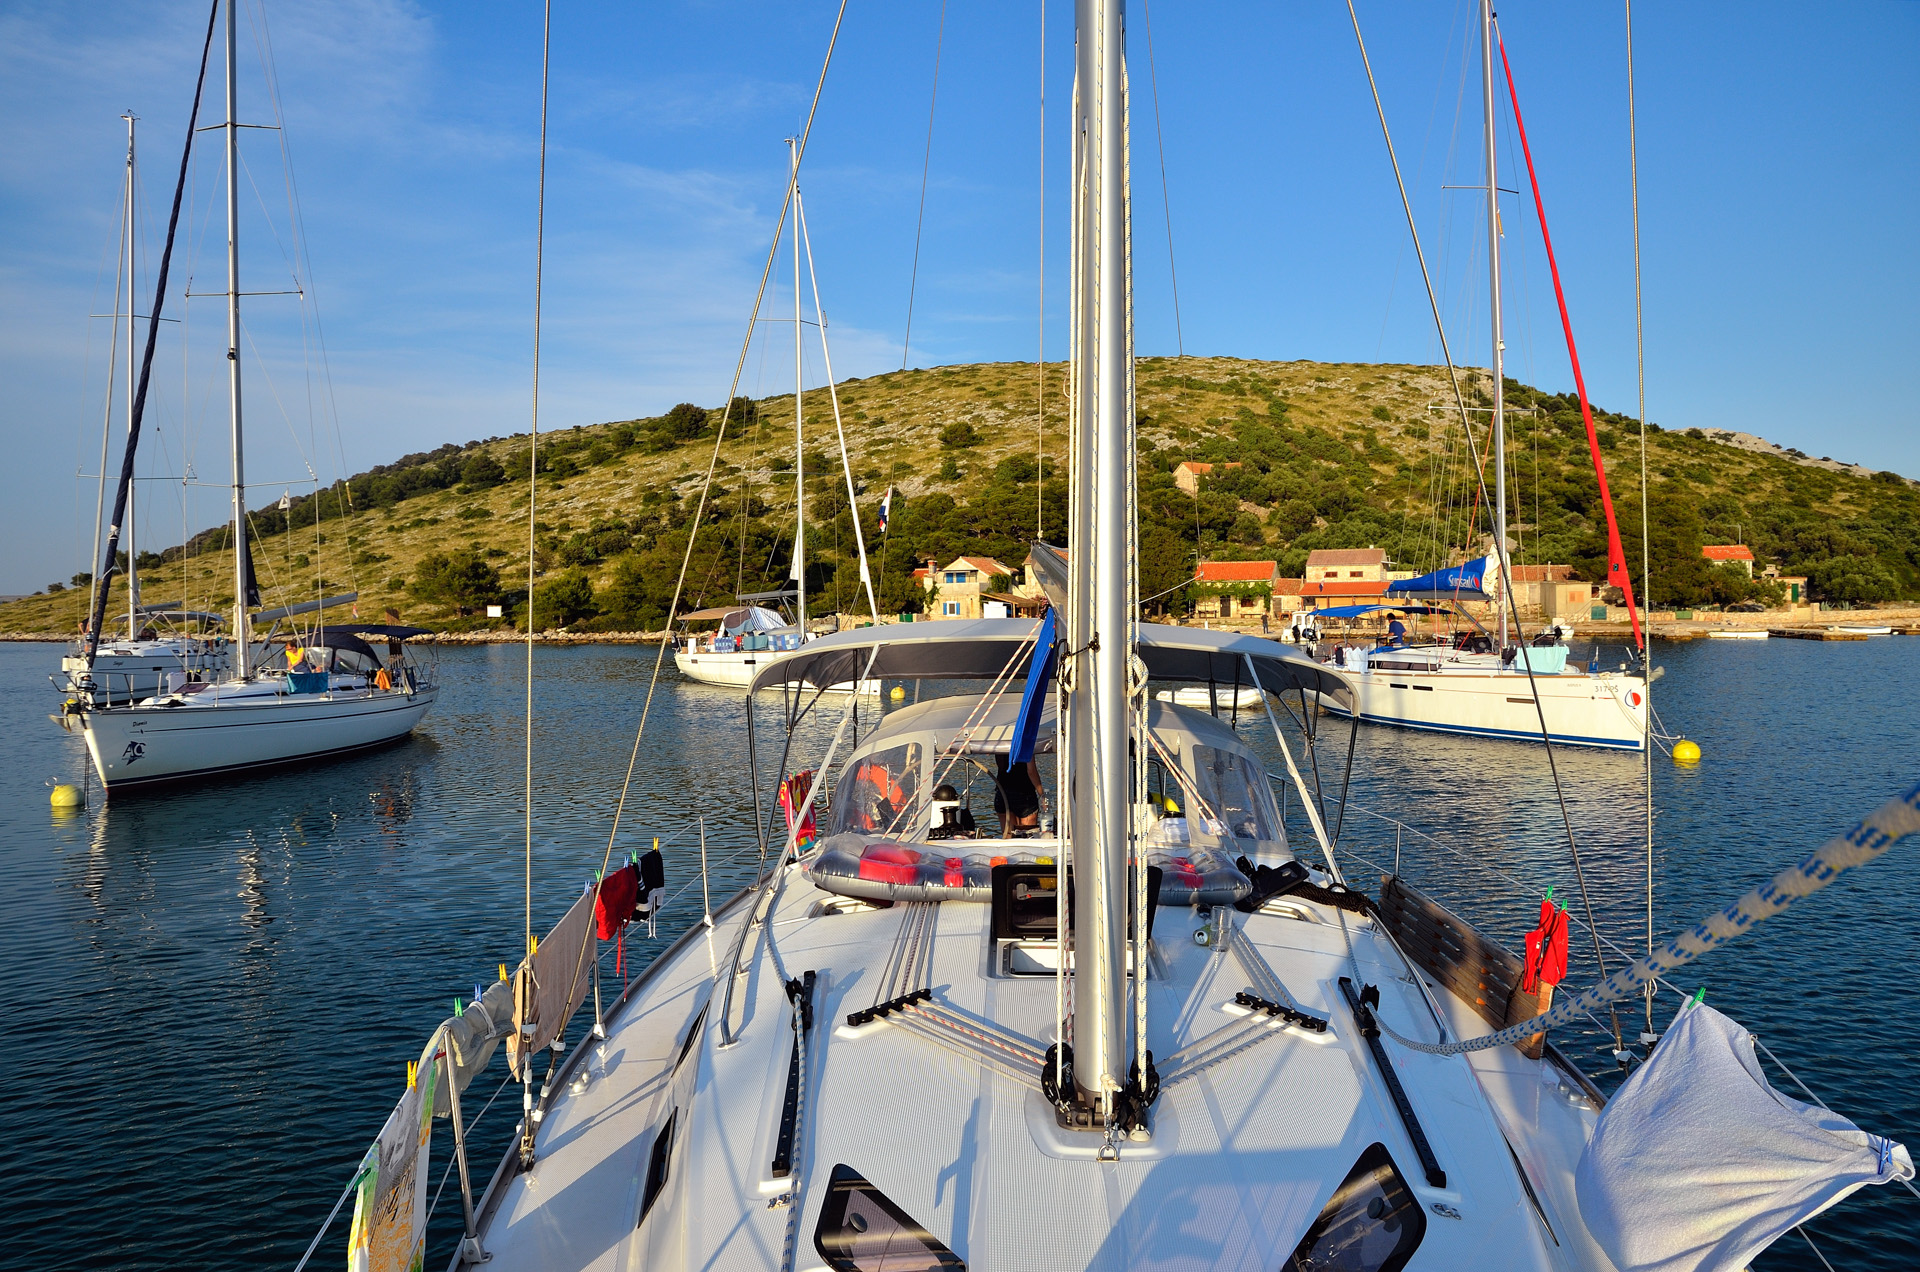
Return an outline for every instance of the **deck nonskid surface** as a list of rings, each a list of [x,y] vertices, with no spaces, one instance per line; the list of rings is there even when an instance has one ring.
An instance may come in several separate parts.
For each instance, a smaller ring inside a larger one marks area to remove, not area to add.
[[[1435,1037],[1433,1017],[1396,955],[1375,945],[1366,920],[1311,906],[1316,922],[1268,914],[1241,916],[1247,939],[1302,1006],[1332,1021],[1325,1036],[1285,1029],[1167,1089],[1155,1107],[1151,1142],[1121,1141],[1118,1162],[1095,1161],[1101,1137],[1059,1130],[1035,1080],[1021,1082],[890,1022],[847,1030],[846,1014],[870,1005],[907,908],[810,917],[823,895],[792,872],[761,940],[750,939],[751,970],[736,986],[736,1043],[719,1047],[717,1000],[689,1063],[699,1069],[668,1082],[681,1039],[731,953],[744,906],[680,951],[613,1023],[609,1039],[591,1055],[585,1092],[563,1092],[539,1131],[540,1162],[507,1185],[484,1238],[495,1268],[781,1267],[794,1181],[770,1173],[794,1034],[781,976],[818,975],[796,1170],[801,1178],[794,1267],[822,1266],[812,1242],[826,1179],[836,1165],[849,1165],[976,1269],[1278,1268],[1367,1146],[1383,1142],[1427,1212],[1427,1235],[1411,1267],[1545,1268],[1555,1264],[1468,1062],[1392,1052],[1447,1178],[1444,1190],[1431,1187],[1336,985],[1342,974],[1381,986],[1383,1016],[1410,1037]],[[937,907],[929,978],[935,1001],[1045,1046],[1053,1040],[1054,979],[988,975],[988,906],[952,903]],[[1235,956],[1193,944],[1194,912],[1164,907],[1157,914],[1148,1039],[1160,1067],[1191,1041],[1247,1019],[1229,1004],[1250,982]],[[680,1128],[670,1183],[641,1229],[634,1228],[651,1148],[671,1105]]]

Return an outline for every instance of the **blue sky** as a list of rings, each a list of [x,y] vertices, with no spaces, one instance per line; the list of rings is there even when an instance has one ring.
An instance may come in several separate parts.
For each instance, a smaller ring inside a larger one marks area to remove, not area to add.
[[[241,0],[241,119],[276,123],[258,52],[270,34],[282,131],[245,134],[243,286],[289,287],[294,246],[279,139],[292,155],[314,309],[280,297],[246,303],[250,477],[259,503],[314,472],[325,479],[449,441],[525,430],[529,415],[540,7],[362,0],[266,6]],[[1817,454],[1920,475],[1920,412],[1907,382],[1919,336],[1920,4],[1867,0],[1820,10],[1770,3],[1641,6],[1637,27],[1649,415],[1666,426],[1740,427]],[[782,191],[786,137],[802,120],[834,13],[828,2],[593,4],[555,3],[542,426],[630,417],[724,397]],[[1280,359],[1432,361],[1437,350],[1343,4],[1161,3],[1151,15],[1185,350]],[[125,109],[142,116],[145,309],[207,12],[197,2],[0,5],[0,429],[10,457],[0,481],[0,593],[27,591],[86,567],[97,457],[108,330],[118,205]],[[1033,358],[1041,331],[1041,3],[984,0],[947,9],[910,358],[914,364]],[[802,181],[840,376],[900,365],[937,33],[939,0],[854,1],[828,81]],[[1631,412],[1635,393],[1623,31],[1620,6],[1509,0],[1501,11],[1594,398]],[[1477,180],[1479,122],[1468,0],[1364,1],[1359,9],[1457,351],[1486,361],[1483,225],[1476,195],[1441,188]],[[220,301],[182,301],[175,286],[158,364],[142,473],[220,480],[227,462]],[[1177,341],[1142,13],[1132,15],[1137,324],[1142,353],[1174,353]],[[1050,358],[1063,351],[1072,4],[1046,0],[1046,339]],[[1509,373],[1554,389],[1571,385],[1530,206],[1507,200]],[[224,284],[215,144],[198,161],[174,276],[204,289]],[[168,543],[220,517],[220,491],[148,484],[142,542]],[[759,396],[791,387],[778,339],[750,357],[742,391]],[[791,312],[782,259],[769,312]],[[327,358],[307,358],[316,311]],[[1511,151],[1502,184],[1525,187]]]

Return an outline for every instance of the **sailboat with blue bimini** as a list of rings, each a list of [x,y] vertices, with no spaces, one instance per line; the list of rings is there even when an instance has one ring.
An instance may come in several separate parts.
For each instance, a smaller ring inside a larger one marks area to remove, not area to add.
[[[1429,612],[1436,606],[1464,617],[1470,626],[1453,645],[1408,645],[1401,639],[1376,648],[1341,648],[1338,659],[1352,680],[1351,696],[1321,696],[1322,709],[1365,722],[1479,737],[1631,751],[1647,749],[1650,715],[1647,693],[1646,647],[1550,238],[1545,236],[1545,216],[1537,179],[1532,184],[1605,517],[1609,563],[1607,584],[1623,591],[1641,666],[1604,669],[1596,657],[1585,668],[1568,664],[1568,648],[1552,628],[1525,639],[1515,602],[1508,533],[1501,239],[1496,156],[1495,39],[1490,20],[1481,40],[1484,180],[1489,268],[1491,452],[1492,551],[1476,559],[1387,585],[1385,604],[1320,611],[1320,617],[1351,617],[1374,611]],[[1492,605],[1493,631],[1460,607],[1463,600]],[[1449,370],[1469,447],[1475,440],[1449,354]],[[1517,92],[1509,75],[1516,127],[1525,148]]]

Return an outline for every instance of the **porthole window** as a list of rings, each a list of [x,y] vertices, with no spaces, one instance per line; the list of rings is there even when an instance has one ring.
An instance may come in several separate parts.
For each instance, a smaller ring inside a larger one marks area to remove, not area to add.
[[[1400,1272],[1424,1238],[1427,1223],[1422,1207],[1395,1166],[1383,1143],[1370,1145],[1334,1193],[1282,1268],[1282,1272]]]
[[[965,1262],[929,1234],[927,1230],[850,1167],[843,1164],[834,1166],[815,1232],[815,1248],[834,1272],[964,1272]]]

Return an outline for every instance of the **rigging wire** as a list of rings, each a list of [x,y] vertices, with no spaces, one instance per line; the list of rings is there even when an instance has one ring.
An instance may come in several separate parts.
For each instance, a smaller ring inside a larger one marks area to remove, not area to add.
[[[789,213],[793,210],[799,168],[804,156],[849,0],[841,0],[805,123],[797,141],[782,209],[774,230],[721,417],[696,509],[687,529],[687,541],[664,623],[664,633],[671,633],[674,618],[683,596],[697,532],[705,513],[737,393],[752,346],[759,315]],[[601,866],[602,875],[610,861],[630,792],[631,784],[671,636],[663,634],[648,685]],[[576,981],[585,963],[587,944],[584,940],[574,970]],[[749,722],[749,746],[754,736]],[[589,926],[586,940],[591,940],[592,930]],[[751,713],[752,692],[747,695]]]
[[[1037,419],[1036,442],[1036,540],[1044,540],[1045,424],[1045,262],[1046,230],[1045,212],[1046,168],[1045,150],[1046,130],[1046,0],[1039,0],[1040,30],[1039,121],[1039,176],[1038,331],[1036,364],[1037,380],[1036,403]],[[883,575],[885,549],[883,544]]]
[[[525,926],[522,956],[529,959],[533,952],[532,916],[531,907],[534,695],[534,648],[536,544],[538,414],[542,318],[544,249],[544,200],[546,173],[551,36],[551,0],[546,0],[543,9],[543,41],[536,225],[535,306],[533,329],[532,395],[528,467],[529,490],[526,625],[524,808],[524,904]],[[531,1083],[532,1065],[530,1059],[524,1067]]]
[[[1641,601],[1651,607],[1646,404],[1644,369],[1644,332],[1642,314],[1642,282],[1637,161],[1637,126],[1634,81],[1631,0],[1624,0],[1634,276],[1636,353],[1639,429],[1641,519],[1643,560]],[[1646,882],[1645,915],[1647,948],[1650,955],[1654,948],[1654,881],[1655,847],[1652,752],[1651,738],[1643,748],[1646,840]],[[1655,719],[1651,702],[1651,641],[1642,654],[1649,733]],[[1647,1032],[1652,1032],[1652,997],[1646,999]]]
[[[1162,182],[1163,208],[1168,244],[1169,265],[1176,330],[1178,355],[1184,359],[1184,342],[1181,322],[1170,211],[1170,202],[1164,152],[1164,137],[1162,129],[1154,57],[1150,10],[1150,4],[1143,0],[1143,13],[1149,61],[1150,87],[1153,103],[1160,173]]]
[[[923,178],[919,201],[913,262],[910,278],[909,301],[903,346],[902,371],[906,370],[910,351],[911,326],[917,282],[917,271],[924,217],[925,198],[930,170],[930,160],[933,137],[938,83],[943,46],[946,3],[942,0],[938,29],[925,152],[923,159]]]

